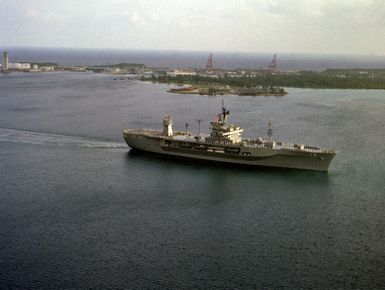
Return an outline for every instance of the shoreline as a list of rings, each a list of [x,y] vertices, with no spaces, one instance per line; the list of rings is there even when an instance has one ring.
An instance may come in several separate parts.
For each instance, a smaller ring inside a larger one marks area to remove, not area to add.
[[[186,75],[166,76],[167,69],[145,68],[136,68],[131,70],[121,69],[117,69],[115,65],[107,65],[103,67],[69,67],[59,66],[47,69],[16,70],[0,71],[0,75],[8,75],[12,73],[53,73],[57,72],[90,73],[97,73],[115,76],[129,75],[132,77],[142,81],[149,81],[159,83],[196,86],[202,88],[202,94],[212,95],[204,91],[211,87],[218,91],[218,87],[230,87],[230,92],[220,88],[218,95],[235,94],[242,89],[250,90],[256,87],[292,88],[315,89],[352,89],[375,90],[385,90],[385,69],[359,70],[361,69],[332,69],[322,72],[305,71],[305,72],[268,74],[259,71],[253,75],[239,76],[229,76],[227,71],[220,71],[215,75],[202,72],[192,75]],[[261,92],[241,94],[242,95],[253,95],[257,96],[272,95],[277,95],[277,93]],[[187,94],[190,92],[178,92],[182,94]],[[286,95],[286,93],[279,93],[278,95]],[[196,91],[190,93],[200,94]]]

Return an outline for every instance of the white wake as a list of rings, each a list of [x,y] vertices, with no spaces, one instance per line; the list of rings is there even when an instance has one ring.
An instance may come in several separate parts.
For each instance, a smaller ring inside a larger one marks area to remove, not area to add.
[[[0,142],[10,142],[43,145],[66,146],[80,147],[97,148],[128,148],[124,143],[112,142],[108,142],[95,140],[83,137],[78,137],[72,136],[60,135],[48,133],[36,132],[19,130],[0,128]]]

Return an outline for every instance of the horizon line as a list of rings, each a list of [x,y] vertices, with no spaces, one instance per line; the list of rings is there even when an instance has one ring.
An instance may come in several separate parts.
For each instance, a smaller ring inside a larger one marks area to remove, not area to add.
[[[348,57],[385,57],[385,54],[361,54],[351,53],[347,54],[335,53],[299,52],[287,52],[273,51],[269,52],[265,51],[241,51],[219,50],[188,50],[174,49],[170,49],[140,48],[113,48],[115,47],[107,48],[85,47],[56,46],[26,46],[12,45],[8,46],[0,45],[1,51],[13,49],[52,49],[75,50],[84,50],[113,51],[132,51],[155,52],[170,52],[205,53],[210,53],[229,54],[233,53],[244,54],[254,54],[269,55],[271,54],[284,55],[323,56],[332,56],[339,57],[343,56]]]

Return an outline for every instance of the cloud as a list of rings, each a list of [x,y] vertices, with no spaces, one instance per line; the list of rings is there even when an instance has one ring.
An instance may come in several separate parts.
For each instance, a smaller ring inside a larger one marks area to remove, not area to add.
[[[35,9],[30,9],[27,11],[27,15],[30,17],[34,18],[39,17],[40,13],[40,11],[38,9],[34,8]]]
[[[382,0],[356,0],[352,1],[336,0],[229,0],[142,0],[69,0],[63,1],[41,0],[24,0],[12,1],[2,1],[0,13],[0,25],[3,29],[2,40],[14,45],[27,45],[19,41],[21,35],[27,35],[22,39],[28,39],[28,44],[37,45],[49,39],[53,46],[109,47],[140,48],[201,50],[223,50],[330,53],[384,54],[385,38],[385,6]]]
[[[132,24],[140,26],[146,26],[148,23],[149,22],[147,17],[144,16],[136,11],[128,12],[124,13],[125,16],[128,17],[129,20]]]
[[[62,15],[57,13],[49,12],[43,12],[37,8],[27,9],[27,16],[30,18],[35,20],[36,21],[41,21],[45,23],[57,24],[63,22],[65,19],[66,18]]]

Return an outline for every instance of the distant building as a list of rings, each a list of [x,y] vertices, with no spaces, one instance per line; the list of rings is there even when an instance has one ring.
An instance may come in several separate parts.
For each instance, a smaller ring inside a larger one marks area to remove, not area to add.
[[[21,70],[30,70],[31,68],[31,64],[29,63],[22,63],[21,66]]]
[[[8,69],[9,62],[8,55],[8,51],[4,51],[3,54],[3,64],[2,69],[3,71],[7,71]]]
[[[56,69],[55,68],[54,66],[41,66],[40,69],[41,71],[46,72],[52,72]]]
[[[8,63],[8,69],[16,70],[20,70],[21,72],[21,70],[25,71],[26,70],[30,70],[31,68],[31,64],[29,63]]]
[[[111,68],[106,68],[105,72],[113,74],[117,74],[122,73],[122,70],[118,67],[115,67]]]
[[[171,72],[167,72],[167,76],[175,77],[179,75],[182,76],[195,76],[197,75],[196,71],[190,70],[175,70]]]
[[[8,63],[8,69],[11,70],[21,70],[22,64],[20,63]]]

